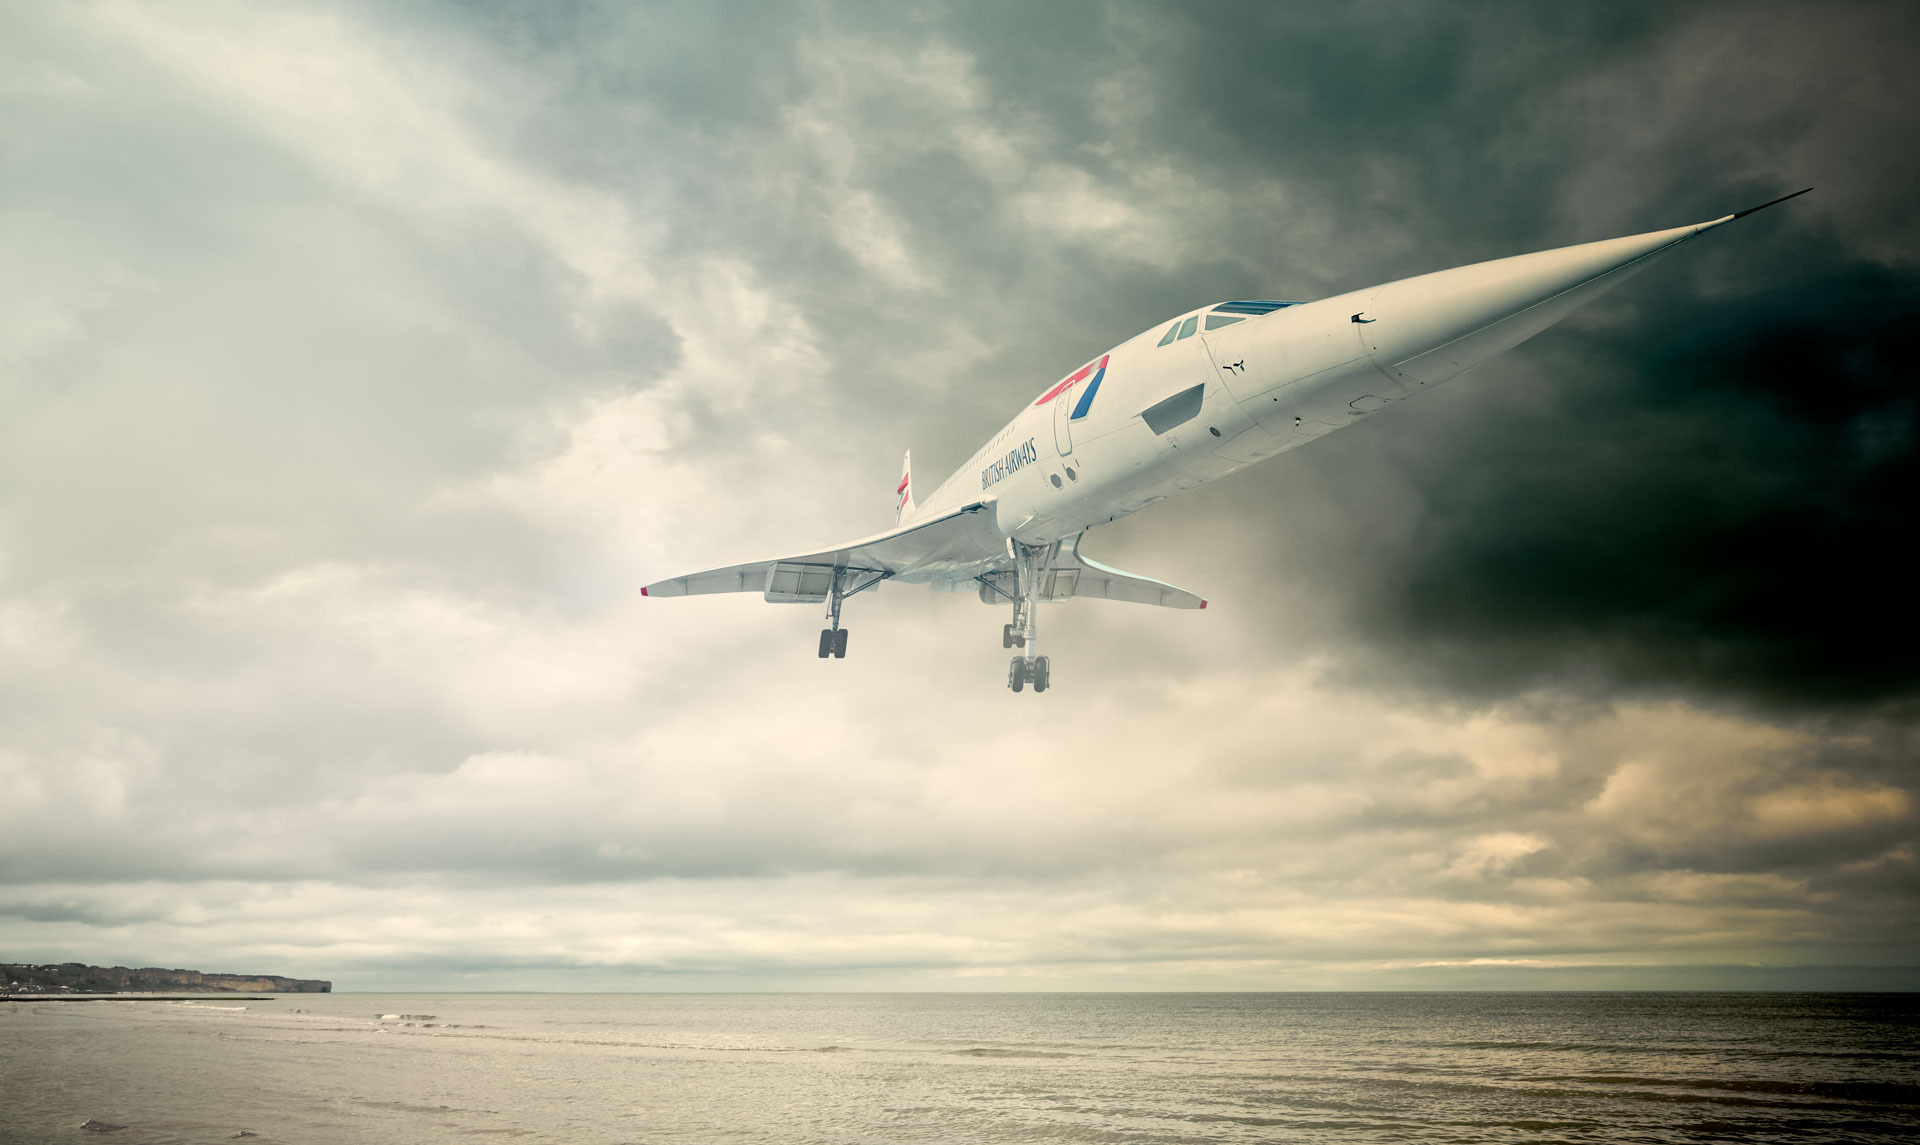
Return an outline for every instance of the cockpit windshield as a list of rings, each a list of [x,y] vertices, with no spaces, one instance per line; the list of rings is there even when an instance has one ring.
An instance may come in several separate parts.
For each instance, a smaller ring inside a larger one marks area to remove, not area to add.
[[[1265,315],[1299,303],[1290,301],[1268,300],[1242,300],[1219,304],[1204,316],[1204,328],[1210,331],[1245,320],[1249,317]],[[1169,326],[1156,344],[1162,347],[1193,335],[1199,327],[1201,315],[1196,314]]]
[[[1283,308],[1299,304],[1291,301],[1263,300],[1246,300],[1223,303],[1213,308],[1213,314],[1234,314],[1246,316],[1256,316],[1268,314]]]

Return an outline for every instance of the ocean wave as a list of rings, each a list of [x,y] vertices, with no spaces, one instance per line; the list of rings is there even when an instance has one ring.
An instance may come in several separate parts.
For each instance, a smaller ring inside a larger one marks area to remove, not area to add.
[[[1681,1078],[1622,1075],[1566,1075],[1538,1077],[1536,1081],[1584,1083],[1598,1086],[1665,1088],[1689,1090],[1714,1090],[1738,1093],[1820,1097],[1839,1101],[1902,1105],[1920,1105],[1920,1085],[1887,1082],[1749,1078]]]

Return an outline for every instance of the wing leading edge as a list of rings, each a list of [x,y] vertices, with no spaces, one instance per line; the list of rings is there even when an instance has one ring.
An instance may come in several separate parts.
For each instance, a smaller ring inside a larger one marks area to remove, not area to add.
[[[734,592],[762,592],[781,599],[795,599],[793,592],[778,592],[770,579],[776,567],[798,573],[836,569],[888,578],[907,577],[918,580],[968,578],[1007,562],[1005,542],[995,523],[992,501],[969,504],[945,514],[827,550],[722,567],[659,581],[641,588],[644,596],[665,597]]]
[[[834,570],[886,580],[944,581],[954,588],[978,580],[982,600],[993,603],[1011,599],[1017,589],[1017,575],[988,501],[971,504],[934,518],[831,549],[727,566],[666,579],[642,587],[643,596],[666,597],[756,591],[775,601],[814,601],[822,598],[828,574]],[[1080,553],[1081,536],[1061,548],[1047,567],[1039,599],[1056,602],[1074,597],[1115,600],[1181,609],[1205,609],[1207,600],[1171,584],[1117,570]]]

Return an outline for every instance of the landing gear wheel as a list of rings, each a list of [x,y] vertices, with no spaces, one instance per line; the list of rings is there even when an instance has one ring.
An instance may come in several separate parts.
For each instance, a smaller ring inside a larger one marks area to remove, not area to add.
[[[1008,683],[1011,690],[1016,693],[1021,692],[1025,683],[1027,662],[1024,657],[1013,657],[1010,664]]]
[[[1036,693],[1044,693],[1050,686],[1050,663],[1048,657],[1043,655],[1034,658],[1029,662],[1028,673],[1033,682],[1033,688]]]
[[[1013,630],[1013,625],[1010,623],[1003,626],[1003,648],[1025,647],[1026,642],[1024,635],[1016,634]]]
[[[847,653],[848,641],[848,630],[840,629],[833,632],[832,649],[832,655],[836,658],[844,659]]]
[[[833,654],[835,631],[830,629],[821,630],[820,635],[818,657],[827,658]]]

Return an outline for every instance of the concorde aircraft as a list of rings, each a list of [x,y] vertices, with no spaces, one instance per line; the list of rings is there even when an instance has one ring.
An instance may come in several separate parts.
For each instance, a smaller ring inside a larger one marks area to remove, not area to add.
[[[1089,530],[1304,444],[1471,369],[1522,342],[1703,232],[1794,197],[1805,190],[1709,222],[1494,260],[1412,277],[1311,302],[1244,300],[1211,304],[1154,325],[1047,386],[955,472],[922,498],[907,454],[898,484],[895,528],[836,547],[687,574],[644,586],[646,597],[758,591],[767,602],[825,604],[828,627],[819,634],[818,657],[845,658],[849,636],[840,621],[845,600],[887,582],[926,584],[934,591],[976,591],[982,603],[1010,605],[1013,619],[1002,627],[1003,648],[1020,649],[1009,665],[1008,687],[1044,692],[1051,684],[1049,657],[1037,653],[1037,605],[1085,597],[1203,610],[1208,601],[1185,589],[1103,565],[1080,551]]]

